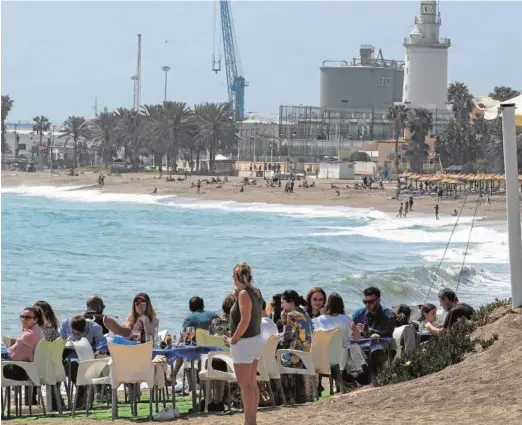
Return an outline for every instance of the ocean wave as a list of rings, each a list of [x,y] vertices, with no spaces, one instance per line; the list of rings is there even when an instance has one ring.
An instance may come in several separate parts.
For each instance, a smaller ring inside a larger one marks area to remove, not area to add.
[[[81,186],[63,186],[59,187],[53,186],[23,186],[7,188],[2,187],[2,193],[8,193],[19,194],[27,196],[33,196],[51,198],[65,201],[82,202],[93,202],[104,203],[115,202],[145,204],[155,204],[170,198],[174,198],[175,195],[164,196],[149,194],[135,194],[113,193],[103,192],[91,189],[93,185]]]

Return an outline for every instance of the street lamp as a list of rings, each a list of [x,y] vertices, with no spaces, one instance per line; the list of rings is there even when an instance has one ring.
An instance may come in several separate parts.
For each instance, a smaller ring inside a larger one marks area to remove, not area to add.
[[[171,69],[172,68],[168,66],[164,66],[161,68],[163,72],[164,70],[165,75],[164,86],[164,100],[166,103],[167,99],[167,89],[168,73]]]
[[[134,82],[133,93],[133,109],[135,109],[135,110],[139,107],[136,103],[136,92],[138,77],[137,75],[134,75],[130,77],[133,82]]]

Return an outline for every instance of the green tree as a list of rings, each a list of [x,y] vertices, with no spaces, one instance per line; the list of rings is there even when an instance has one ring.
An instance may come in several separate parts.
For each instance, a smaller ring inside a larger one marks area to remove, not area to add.
[[[483,153],[481,148],[477,141],[477,135],[473,123],[466,121],[459,121],[451,119],[441,133],[436,136],[435,149],[441,160],[443,167],[445,168],[451,165],[463,165],[470,162],[474,162],[479,158],[483,157]]]
[[[102,112],[97,114],[95,118],[88,122],[88,134],[89,138],[92,142],[94,147],[96,147],[105,164],[109,164],[116,155],[115,133],[116,131],[116,115],[112,112]]]
[[[409,158],[411,170],[418,173],[422,171],[423,166],[423,162],[427,157],[429,147],[426,142],[426,138],[429,134],[432,127],[432,113],[423,108],[417,108],[408,110],[407,123],[407,127],[410,133],[407,150],[407,154]]]
[[[387,116],[388,122],[393,123],[393,132],[395,141],[394,158],[394,172],[398,173],[399,169],[399,138],[404,132],[406,126],[406,122],[408,114],[408,110],[406,106],[400,104],[390,106]]]
[[[128,158],[134,167],[139,167],[139,157],[143,143],[144,128],[143,125],[143,116],[141,111],[133,110],[126,108],[118,108],[115,112],[116,122],[114,140],[115,138],[115,149],[118,150],[123,149],[125,157]]]
[[[74,116],[69,116],[67,120],[63,123],[63,128],[60,135],[57,137],[62,138],[73,139],[74,156],[73,161],[73,174],[78,166],[77,162],[78,158],[78,144],[83,142],[89,135],[88,124],[84,117]],[[67,145],[64,143],[64,147]]]
[[[489,94],[489,98],[490,97],[501,102],[511,99],[520,95],[521,92],[517,90],[512,89],[511,87],[501,86],[495,86],[492,93]]]
[[[7,155],[12,153],[9,145],[6,139],[6,119],[14,104],[14,102],[9,95],[2,95],[1,98],[1,151],[2,155]]]
[[[40,151],[43,144],[43,137],[44,133],[50,131],[51,127],[51,123],[47,117],[43,116],[37,116],[33,118],[34,123],[33,127],[33,131],[39,136],[39,144],[38,148],[36,152],[39,157]],[[50,149],[48,149],[47,158],[51,157],[50,156]]]
[[[468,87],[464,83],[456,82],[450,84],[448,88],[447,93],[448,102],[452,105],[452,109],[454,116],[457,121],[467,121],[471,112],[473,107],[472,100],[473,98],[469,91]]]
[[[214,168],[215,156],[218,150],[226,151],[230,151],[237,146],[238,139],[236,122],[234,118],[234,113],[229,103],[210,103],[206,102],[195,106],[195,120],[198,127],[198,136],[201,140],[205,140],[209,151],[209,168],[212,172]]]

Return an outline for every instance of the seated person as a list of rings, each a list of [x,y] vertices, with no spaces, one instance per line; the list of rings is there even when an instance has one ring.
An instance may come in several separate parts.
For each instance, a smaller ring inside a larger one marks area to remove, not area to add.
[[[392,309],[381,306],[381,294],[379,288],[371,287],[363,291],[364,297],[363,302],[366,307],[361,308],[356,311],[353,316],[353,320],[357,327],[358,333],[362,332],[363,326],[368,325],[370,334],[377,334],[383,337],[393,337],[393,332],[395,328],[396,320],[396,314]]]
[[[443,326],[437,327],[433,327],[429,329],[433,334],[437,335],[445,332],[453,326],[459,319],[463,318],[470,320],[475,312],[473,308],[467,304],[460,302],[457,297],[454,291],[448,288],[444,288],[439,292],[438,296],[441,306],[447,313]]]
[[[269,317],[266,310],[267,306],[266,301],[264,300],[262,301],[261,320],[261,334],[265,342],[271,335],[279,336],[278,328],[274,321]]]
[[[87,319],[93,320],[96,323],[102,327],[103,334],[107,334],[109,332],[108,328],[104,325],[104,312],[105,306],[102,298],[96,295],[92,295],[88,297],[86,304],[86,310],[83,316]]]
[[[423,331],[426,330],[434,334],[439,327],[434,324],[436,320],[436,316],[437,310],[435,305],[428,303],[421,306],[420,311],[419,320],[418,318],[419,326],[419,331]]]
[[[283,325],[283,331],[280,337],[279,344],[279,348],[309,352],[311,348],[312,333],[313,327],[312,322],[307,312],[303,307],[306,306],[306,301],[293,290],[287,290],[281,294],[281,318]],[[310,402],[313,398],[313,393],[314,377],[309,375],[299,375],[281,374],[283,390],[287,396],[287,400],[289,404]],[[297,356],[287,353],[282,355],[281,362],[284,367],[288,367],[303,368],[302,362]]]
[[[96,351],[98,344],[103,337],[103,332],[101,326],[94,322],[87,320],[82,316],[78,315],[63,322],[60,331],[61,337],[70,341],[78,341],[82,338],[86,338],[89,342],[93,350]]]
[[[201,297],[195,296],[189,300],[189,309],[191,313],[184,319],[182,326],[182,330],[180,337],[180,341],[184,340],[186,336],[183,332],[187,327],[193,327],[197,329],[209,330],[212,319],[219,317],[215,312],[205,311],[204,306],[204,301]],[[175,379],[183,363],[183,358],[176,358],[172,379]]]
[[[130,313],[125,324],[122,326],[113,318],[109,316],[103,316],[103,323],[113,334],[134,340],[139,340],[143,337],[155,338],[159,327],[159,322],[149,296],[145,293],[138,293],[133,300]]]
[[[216,317],[213,318],[209,327],[209,334],[214,335],[230,337],[229,322],[230,324],[230,312],[235,302],[235,298],[233,294],[229,294],[224,298],[222,305],[222,313]],[[223,401],[224,395],[225,381],[211,381],[211,400],[208,406],[208,410],[214,412],[221,412],[225,410],[224,402]],[[222,360],[216,359],[212,362],[213,369],[225,372],[227,371],[227,365]]]
[[[184,320],[182,326],[184,328],[189,327],[193,327],[201,329],[208,330],[210,326],[211,321],[218,316],[215,312],[205,311],[204,306],[204,301],[201,297],[195,296],[189,300],[189,309],[191,312]]]
[[[40,340],[45,337],[41,328],[44,324],[42,311],[37,307],[25,307],[20,317],[22,324],[22,334],[16,339],[15,343],[8,348],[8,354],[11,360],[16,361],[33,362],[36,348]],[[13,365],[8,365],[3,368],[3,378],[14,380],[23,381],[29,379],[25,371],[21,367]]]
[[[351,316],[346,314],[344,308],[344,302],[341,296],[337,293],[333,292],[328,297],[324,311],[324,314],[312,320],[314,330],[331,330],[339,327],[343,333],[343,347],[349,348],[351,339],[353,320]]]

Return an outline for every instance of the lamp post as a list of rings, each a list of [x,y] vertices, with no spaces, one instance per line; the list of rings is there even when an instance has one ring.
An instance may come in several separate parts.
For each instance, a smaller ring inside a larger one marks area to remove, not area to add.
[[[136,90],[137,88],[138,76],[134,75],[130,77],[133,82],[134,82],[133,91],[133,108],[134,110],[138,109],[139,105],[137,105]]]
[[[161,68],[163,70],[165,74],[164,85],[164,100],[166,103],[167,99],[167,89],[168,73],[171,69],[172,68],[166,65]]]

